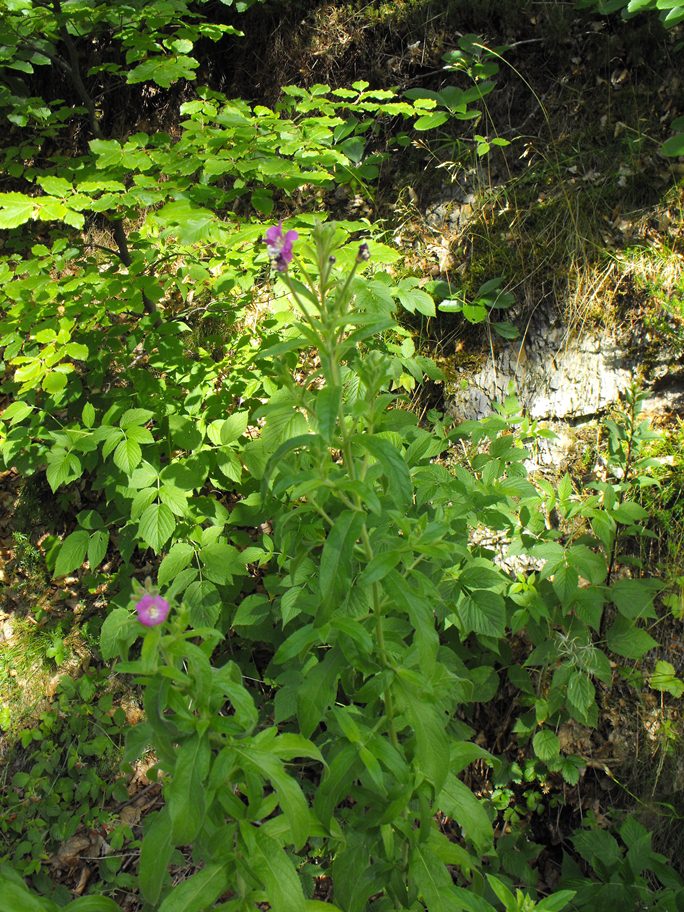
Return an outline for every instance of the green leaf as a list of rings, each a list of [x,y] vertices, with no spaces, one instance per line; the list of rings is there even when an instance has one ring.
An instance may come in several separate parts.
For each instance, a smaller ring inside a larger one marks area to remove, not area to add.
[[[503,637],[505,633],[505,623],[506,619],[505,602],[502,596],[490,590],[474,590],[464,597],[457,610],[463,625],[465,634],[472,632],[485,636],[496,638]]]
[[[133,408],[125,411],[119,422],[119,426],[124,430],[133,426],[141,426],[146,424],[154,418],[154,412],[148,409],[138,408]]]
[[[502,322],[492,323],[492,327],[496,334],[505,339],[510,340],[517,339],[521,333],[515,325],[506,321]]]
[[[58,908],[55,904],[45,898],[30,893],[26,887],[7,880],[0,874],[0,889],[2,893],[3,907],[10,912],[25,912],[57,912]]]
[[[102,530],[96,530],[90,536],[87,549],[87,554],[89,566],[91,571],[95,570],[99,566],[106,554],[108,547],[110,535],[108,531]]]
[[[195,734],[180,747],[178,753],[171,783],[166,791],[167,807],[172,829],[172,839],[175,845],[190,845],[200,832],[205,816],[204,783],[208,772],[210,760],[210,750],[206,736]]]
[[[307,840],[310,834],[312,826],[312,816],[302,789],[293,777],[286,772],[283,762],[272,754],[265,751],[250,749],[237,751],[259,770],[274,788],[277,794],[279,804],[287,820],[291,835],[291,841],[296,850],[300,850]]]
[[[438,809],[456,821],[463,830],[467,838],[474,844],[478,851],[483,854],[491,847],[493,838],[493,830],[492,825],[482,804],[468,787],[453,774],[449,773],[436,803]]]
[[[358,749],[356,745],[346,744],[340,750],[329,765],[316,792],[314,800],[314,808],[318,817],[324,825],[329,827],[336,807],[342,801],[347,797],[348,790],[361,769],[362,765],[358,755]]]
[[[602,555],[593,551],[585,545],[574,545],[567,552],[568,561],[577,571],[581,577],[590,582],[597,585],[604,582],[607,572],[606,560]]]
[[[518,904],[514,896],[505,884],[493,875],[487,874],[487,880],[489,884],[496,896],[502,904],[507,912],[517,909]]]
[[[535,755],[542,761],[547,762],[552,760],[559,756],[560,748],[560,741],[557,735],[548,729],[542,729],[533,737],[533,747]]]
[[[226,860],[220,863],[210,863],[200,871],[174,887],[172,891],[165,899],[159,908],[159,912],[205,912],[212,907],[217,899],[225,892],[231,881],[231,872],[235,863],[230,863]]]
[[[355,511],[345,510],[337,517],[335,524],[329,532],[321,555],[319,573],[319,584],[323,602],[332,610],[336,605],[342,593],[349,588],[350,581],[353,549],[362,523],[362,515]]]
[[[216,586],[208,580],[202,580],[190,583],[185,591],[184,600],[190,610],[190,621],[193,626],[198,627],[215,626],[221,611],[221,600]]]
[[[388,493],[392,495],[398,507],[402,509],[406,508],[412,499],[412,487],[409,469],[402,455],[389,441],[376,436],[354,438],[357,442],[373,456],[382,466],[385,477],[388,482]]]
[[[337,646],[327,651],[322,661],[309,670],[303,683],[298,689],[297,698],[297,714],[302,734],[305,738],[309,738],[315,728],[323,718],[329,707],[334,703],[337,696],[338,682],[341,675],[347,664],[343,654]]]
[[[305,912],[305,899],[301,883],[294,866],[278,842],[268,835],[262,827],[253,831],[255,843],[254,852],[249,854],[253,872],[264,885],[268,903],[274,912]]]
[[[568,682],[567,695],[569,701],[579,712],[584,717],[588,709],[593,705],[595,698],[595,688],[587,674],[577,671],[573,671]]]
[[[434,317],[436,314],[435,304],[433,299],[428,293],[416,288],[408,286],[405,279],[404,283],[399,285],[395,290],[395,295],[403,307],[410,313],[417,311],[423,315],[429,317]]]
[[[0,229],[10,229],[18,227],[28,221],[32,216],[35,205],[35,201],[31,198],[17,192],[11,192],[9,193],[0,193]]]
[[[248,411],[234,413],[224,420],[220,429],[220,442],[225,445],[233,442],[243,435],[247,428],[249,416]]]
[[[87,345],[76,342],[70,342],[66,345],[65,349],[68,355],[75,360],[86,360],[89,355],[89,350]]]
[[[684,156],[684,133],[677,133],[666,140],[660,147],[660,153],[665,156],[672,157],[677,157]]]
[[[417,118],[413,125],[417,131],[425,131],[437,128],[443,124],[449,119],[449,115],[444,112],[438,111]]]
[[[84,426],[88,428],[92,428],[94,424],[96,415],[94,407],[90,402],[86,402],[83,407],[81,416]]]
[[[158,554],[176,527],[176,522],[170,509],[164,504],[152,504],[145,509],[140,518],[139,527],[139,534],[142,540]]]
[[[535,912],[561,912],[576,895],[576,891],[570,890],[561,890],[544,898],[537,903]]]
[[[177,516],[182,517],[188,513],[188,498],[186,492],[172,485],[162,485],[158,492],[160,501],[168,506],[171,511]]]
[[[126,475],[130,475],[142,459],[142,451],[140,446],[136,441],[127,437],[119,443],[114,452],[113,460],[116,466],[122,470]]]
[[[648,519],[648,511],[633,501],[624,501],[612,510],[612,515],[615,520],[624,524],[631,524]]]
[[[164,586],[174,579],[177,575],[189,565],[193,557],[195,550],[192,545],[186,542],[177,542],[171,548],[162,561],[158,573],[158,585]]]
[[[56,560],[54,575],[57,577],[64,576],[76,569],[80,568],[85,559],[90,536],[86,530],[77,530],[69,535],[62,544]]]
[[[244,566],[240,553],[237,549],[225,543],[215,542],[204,546],[200,553],[200,559],[204,567],[204,572],[207,579],[220,585],[224,585],[232,581],[233,574],[241,574]]]
[[[674,698],[679,699],[684,693],[684,682],[677,677],[674,666],[666,661],[658,660],[656,664],[654,672],[649,676],[649,686],[653,689],[670,693]]]
[[[438,707],[427,698],[414,693],[413,677],[402,680],[404,675],[400,675],[397,679],[405,704],[405,713],[415,737],[416,744],[415,753],[415,762],[417,769],[433,784],[436,794],[441,791],[449,771],[449,742],[445,727],[445,717]]]
[[[579,577],[577,571],[569,564],[562,563],[555,571],[552,582],[553,588],[559,600],[564,607],[568,607],[572,602],[579,589]]]
[[[410,876],[425,904],[426,908],[433,912],[452,912],[459,907],[455,901],[453,893],[453,881],[444,863],[440,861],[430,847],[418,844],[412,851],[409,862],[409,870]]]
[[[121,907],[113,900],[107,897],[101,896],[84,896],[76,899],[69,903],[63,908],[62,912],[121,912]]]
[[[83,471],[80,461],[75,455],[56,448],[48,456],[48,464],[46,472],[47,479],[52,491],[54,492],[65,483],[73,481],[81,475]]]
[[[341,399],[341,391],[339,387],[327,386],[318,392],[316,400],[316,412],[318,423],[318,429],[322,438],[326,443],[330,444],[334,438]]]
[[[24,401],[19,400],[15,400],[0,414],[0,419],[4,421],[10,421],[11,425],[20,423],[33,411],[33,407]]]
[[[47,374],[43,379],[42,386],[45,391],[53,395],[60,393],[67,385],[67,376],[61,372],[54,371]]]
[[[55,176],[48,175],[38,177],[37,182],[42,189],[50,196],[63,197],[73,193],[73,188],[69,181],[63,178]]]
[[[122,649],[131,644],[137,637],[142,628],[126,608],[116,608],[109,612],[102,625],[100,633],[100,648],[103,658],[108,661],[120,655]]]
[[[606,635],[606,641],[609,649],[616,654],[629,659],[639,659],[658,644],[645,630],[637,627],[629,618],[618,616]]]
[[[488,311],[486,307],[480,304],[473,304],[464,301],[461,309],[464,316],[469,323],[478,324],[486,321],[488,315]]]
[[[580,767],[577,763],[583,763],[583,761],[572,760],[574,758],[561,757],[560,762],[560,771],[563,778],[569,785],[574,786],[578,784],[580,777]]]
[[[655,615],[652,604],[654,599],[658,593],[663,588],[663,584],[657,579],[620,579],[610,589],[610,598],[623,616],[632,620],[641,617],[654,617]]]

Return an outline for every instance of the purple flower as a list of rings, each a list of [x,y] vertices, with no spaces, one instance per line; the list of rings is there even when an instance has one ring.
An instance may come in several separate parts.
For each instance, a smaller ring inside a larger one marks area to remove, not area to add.
[[[162,624],[166,619],[169,613],[170,607],[168,601],[158,595],[148,594],[144,594],[135,605],[139,620],[144,626],[151,627]]]
[[[268,252],[279,272],[286,272],[293,257],[293,243],[299,237],[298,232],[294,230],[290,230],[283,234],[282,219],[278,224],[267,229],[264,240],[267,245]]]
[[[370,251],[367,243],[365,242],[360,244],[357,255],[357,262],[361,262],[366,261],[370,259]]]

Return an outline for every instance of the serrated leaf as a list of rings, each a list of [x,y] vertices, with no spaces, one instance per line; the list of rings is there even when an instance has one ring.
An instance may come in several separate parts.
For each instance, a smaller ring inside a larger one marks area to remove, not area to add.
[[[609,649],[618,655],[630,659],[639,659],[651,649],[657,646],[656,641],[644,630],[638,627],[630,620],[623,616],[618,616],[606,635],[606,641]]]
[[[184,516],[188,511],[188,501],[186,492],[172,485],[162,485],[159,489],[159,498],[161,502],[167,505],[176,516]]]
[[[163,559],[159,568],[157,580],[160,586],[165,586],[170,582],[183,570],[189,565],[194,555],[195,551],[192,545],[186,542],[176,542],[171,548],[168,553]]]
[[[135,441],[127,437],[117,445],[114,453],[113,460],[116,466],[123,471],[126,475],[130,475],[142,459],[142,451],[140,445]]]
[[[147,424],[154,416],[154,412],[148,409],[138,408],[133,408],[125,411],[119,422],[119,426],[123,429],[133,426],[139,426]]]
[[[595,688],[588,676],[580,671],[573,671],[568,682],[567,693],[568,699],[571,704],[578,709],[581,715],[585,715],[590,706],[594,703],[595,697]]]
[[[382,466],[384,475],[388,482],[388,492],[393,496],[397,506],[403,509],[409,504],[412,498],[412,488],[409,470],[401,452],[387,440],[380,437],[369,436],[356,438],[362,447],[368,451]]]
[[[67,453],[63,451],[55,450],[48,455],[48,466],[46,472],[47,479],[53,493],[63,484],[73,481],[81,475],[83,470],[79,459],[72,453]]]
[[[552,585],[561,604],[565,607],[570,605],[578,591],[579,585],[579,579],[578,574],[574,567],[568,564],[562,563],[556,570],[553,576]]]
[[[224,420],[220,429],[220,441],[224,446],[233,442],[243,435],[247,427],[249,417],[249,413],[247,411],[234,413]]]
[[[504,598],[500,595],[490,590],[474,590],[464,597],[457,610],[466,634],[472,632],[485,636],[496,638],[504,636],[506,616]]]
[[[664,586],[658,579],[620,579],[609,590],[610,598],[623,616],[633,620],[639,617],[654,617],[653,599]]]
[[[220,614],[221,608],[221,601],[217,587],[211,582],[207,580],[200,580],[189,584],[184,595],[184,601],[189,607],[191,624],[195,627],[214,627]]]
[[[200,559],[204,567],[204,575],[211,581],[220,585],[224,585],[232,581],[233,574],[240,574],[244,567],[239,550],[225,543],[215,542],[204,546],[200,553]]]
[[[176,526],[176,521],[169,507],[164,504],[152,504],[145,509],[140,518],[138,531],[141,539],[158,554],[172,534]]]
[[[612,515],[615,520],[623,524],[631,524],[648,519],[648,511],[633,501],[624,501],[612,510]]]
[[[414,733],[416,744],[415,752],[416,757],[414,762],[423,775],[433,784],[436,794],[441,791],[449,771],[449,743],[445,728],[445,719],[437,705],[431,703],[424,697],[414,695],[410,683],[402,681],[401,688],[406,707],[406,716]]]
[[[560,741],[557,735],[548,729],[543,729],[535,734],[533,741],[533,747],[535,755],[542,761],[547,762],[552,760],[559,756],[560,748]]]
[[[91,534],[88,542],[87,553],[88,561],[91,571],[96,569],[100,565],[106,554],[110,536],[108,531],[104,530],[96,530]]]
[[[12,426],[23,421],[33,411],[33,407],[24,401],[15,400],[4,410],[0,416],[3,421],[9,421]]]
[[[121,648],[132,643],[137,638],[140,626],[127,609],[123,608],[117,608],[109,612],[102,625],[100,633],[100,648],[103,658],[107,661],[116,657],[120,654]]]
[[[32,216],[35,204],[33,199],[17,192],[12,192],[8,193],[0,193],[0,229],[10,229],[18,227],[28,221]]]
[[[94,407],[90,402],[86,402],[82,410],[81,418],[84,426],[90,429],[94,424],[96,415]]]
[[[69,535],[63,542],[56,560],[54,575],[57,577],[64,576],[73,571],[81,567],[85,559],[89,540],[89,533],[85,530],[77,530]]]
[[[602,554],[598,554],[585,545],[574,545],[567,552],[568,561],[578,572],[580,576],[595,585],[601,584],[605,579],[607,572],[607,568],[606,561]]]

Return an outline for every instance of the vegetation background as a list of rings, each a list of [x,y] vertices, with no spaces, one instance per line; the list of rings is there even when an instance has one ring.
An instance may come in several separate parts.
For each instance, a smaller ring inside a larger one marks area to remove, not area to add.
[[[676,411],[645,414],[654,392],[680,389],[684,339],[682,45],[683,6],[674,0],[307,2],[6,0],[0,13],[0,105],[6,118],[0,199],[1,490],[0,746],[0,909],[188,912],[254,910],[571,910],[684,909],[681,624],[684,613],[681,417]],[[521,352],[541,313],[577,337],[592,331],[622,340],[634,375],[621,400],[579,431],[565,471],[540,470],[538,456],[553,437],[511,393],[482,420],[454,421],[451,401],[467,374],[512,343]],[[148,605],[171,606],[168,621],[145,614]]]

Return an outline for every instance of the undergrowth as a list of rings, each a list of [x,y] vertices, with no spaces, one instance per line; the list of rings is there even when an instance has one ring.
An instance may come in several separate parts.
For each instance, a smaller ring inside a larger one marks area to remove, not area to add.
[[[18,910],[241,912],[267,906],[275,912],[515,911],[682,907],[684,884],[659,849],[680,839],[679,701],[684,689],[675,629],[682,616],[680,432],[659,436],[643,415],[645,396],[635,383],[605,422],[585,465],[552,480],[529,473],[531,455],[552,436],[511,396],[486,419],[455,424],[433,407],[445,376],[424,351],[488,329],[490,348],[516,340],[539,303],[554,298],[574,331],[631,315],[679,352],[681,197],[658,149],[668,129],[653,112],[670,88],[676,41],[650,16],[619,27],[560,3],[343,4],[150,4],[132,0],[122,12],[101,3],[15,1],[0,13],[1,54],[10,76],[0,93],[8,121],[0,202],[3,372],[0,453],[8,471],[33,480],[3,537],[5,583],[0,689],[4,730],[1,901]],[[426,214],[438,182],[448,182],[454,199]],[[255,53],[266,34],[272,46],[264,63]],[[647,60],[649,42],[666,56]]]

